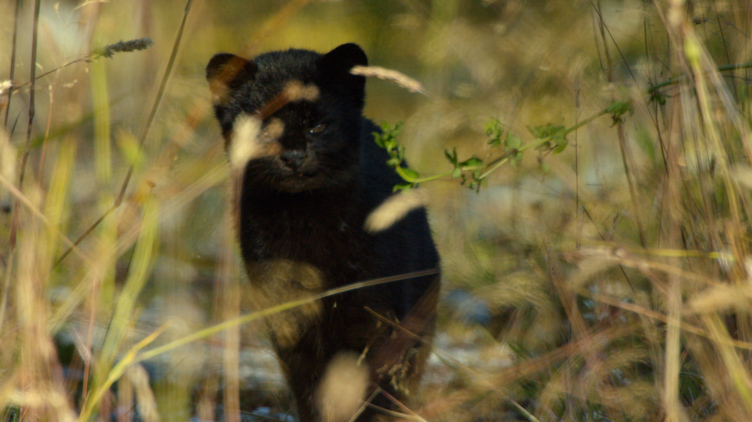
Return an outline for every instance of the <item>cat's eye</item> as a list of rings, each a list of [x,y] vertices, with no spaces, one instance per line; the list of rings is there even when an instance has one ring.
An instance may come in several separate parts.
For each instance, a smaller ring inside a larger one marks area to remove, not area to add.
[[[308,129],[308,134],[314,135],[323,132],[326,127],[327,126],[323,123],[319,123],[314,126]]]

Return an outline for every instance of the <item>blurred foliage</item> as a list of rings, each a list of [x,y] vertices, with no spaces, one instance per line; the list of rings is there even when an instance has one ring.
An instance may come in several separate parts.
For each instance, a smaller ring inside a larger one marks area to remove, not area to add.
[[[752,420],[752,335],[749,244],[752,177],[750,6],[747,0],[672,2],[616,1],[426,0],[114,2],[86,1],[33,2],[6,0],[0,20],[0,236],[0,404],[5,420],[84,420],[117,415],[120,420],[199,419],[285,417],[291,406],[264,337],[250,320],[228,203],[228,173],[222,141],[210,107],[203,67],[214,53],[224,51],[248,56],[292,46],[326,51],[344,42],[357,42],[368,52],[370,64],[396,70],[421,82],[423,94],[414,94],[386,80],[368,79],[366,115],[386,124],[378,142],[390,152],[390,163],[406,182],[399,189],[423,189],[443,261],[444,297],[436,351],[413,411],[430,421],[530,420],[675,421]],[[127,40],[153,40],[149,49],[134,48]],[[183,38],[175,41],[184,18]]]

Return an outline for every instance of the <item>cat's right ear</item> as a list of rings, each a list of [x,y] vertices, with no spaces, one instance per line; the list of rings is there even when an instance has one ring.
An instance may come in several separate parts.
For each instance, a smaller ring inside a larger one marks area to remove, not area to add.
[[[367,56],[359,46],[353,43],[347,44],[343,44],[322,56],[317,63],[317,68],[319,75],[319,83],[339,93],[342,97],[350,99],[352,104],[357,108],[362,110],[364,102],[366,77],[350,73],[354,66],[368,66],[368,61]]]
[[[253,79],[258,69],[257,65],[253,62],[238,56],[227,53],[219,53],[212,57],[206,68],[206,78],[209,83],[212,96],[213,103],[217,104],[223,100],[232,91],[236,89],[246,82]]]

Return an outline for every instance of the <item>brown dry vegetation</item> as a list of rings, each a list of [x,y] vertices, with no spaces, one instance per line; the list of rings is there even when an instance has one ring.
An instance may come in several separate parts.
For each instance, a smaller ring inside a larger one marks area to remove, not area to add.
[[[750,78],[752,74],[752,6],[747,0],[434,1],[133,1],[129,2],[0,0],[0,34],[0,242],[0,412],[4,420],[122,420],[211,420],[219,403],[225,420],[239,420],[261,405],[280,415],[289,410],[289,400],[279,383],[255,321],[281,308],[253,314],[241,297],[244,287],[226,201],[228,170],[220,135],[211,115],[203,68],[212,54],[221,50],[246,55],[292,46],[326,51],[346,41],[362,44],[374,66],[395,69],[421,83],[420,93],[409,92],[389,80],[369,79],[367,114],[376,121],[406,122],[397,139],[416,173],[404,174],[410,182],[447,175],[421,184],[443,259],[445,297],[434,359],[411,418],[432,421],[655,421],[752,421],[752,256],[749,251],[752,175]],[[457,149],[458,161],[479,158],[457,168],[468,178],[484,176],[478,192],[461,185],[443,151]],[[141,51],[114,51],[103,46],[149,36],[154,45]],[[501,146],[491,146],[483,129],[490,118],[502,123]]]

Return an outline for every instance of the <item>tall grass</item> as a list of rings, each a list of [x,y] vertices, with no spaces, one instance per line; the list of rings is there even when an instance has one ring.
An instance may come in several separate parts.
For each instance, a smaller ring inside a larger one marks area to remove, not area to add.
[[[374,65],[397,70],[419,82],[421,96],[387,80],[369,79],[368,115],[376,120],[405,121],[390,145],[410,160],[412,171],[400,169],[408,187],[420,183],[443,259],[444,297],[434,355],[419,398],[407,414],[427,420],[635,421],[752,420],[752,335],[749,244],[752,177],[750,77],[752,72],[751,7],[745,0],[703,1],[460,2],[456,0],[385,2],[184,2],[143,2],[5,2],[12,13],[0,14],[0,71],[0,110],[6,119],[0,134],[0,409],[5,420],[185,420],[191,417],[252,420],[249,411],[280,419],[292,408],[256,320],[306,301],[258,312],[248,308],[227,198],[228,171],[221,140],[211,116],[202,66],[218,50],[252,55],[265,50],[295,46],[326,50],[349,40],[363,44]]]

